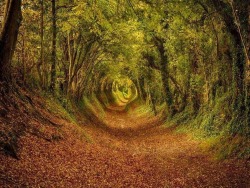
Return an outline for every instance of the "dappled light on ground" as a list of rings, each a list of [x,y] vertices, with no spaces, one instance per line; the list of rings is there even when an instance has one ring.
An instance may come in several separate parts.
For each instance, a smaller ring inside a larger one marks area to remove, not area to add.
[[[114,95],[112,90],[100,93],[101,97],[96,97],[95,95],[84,100],[85,106],[83,113],[89,117],[90,121],[111,131],[123,132],[125,131],[130,132],[137,131],[153,127],[159,125],[163,122],[165,117],[164,112],[164,105],[160,106],[157,106],[158,113],[156,115],[153,111],[151,107],[141,102],[136,100],[136,93],[131,93],[131,91],[127,91],[131,94],[130,100],[126,100],[124,96],[117,96],[119,95],[123,95],[122,92],[116,93]],[[105,96],[107,101],[103,103],[103,96]],[[113,97],[111,102],[110,95]]]

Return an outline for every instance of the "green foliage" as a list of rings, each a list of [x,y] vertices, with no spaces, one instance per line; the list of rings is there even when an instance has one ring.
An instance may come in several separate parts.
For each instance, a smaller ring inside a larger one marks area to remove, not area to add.
[[[67,99],[62,99],[58,100],[56,99],[52,96],[45,93],[46,101],[46,109],[50,112],[56,115],[57,115],[62,118],[70,121],[76,123],[77,121],[75,117],[73,111],[74,113],[73,107],[70,101],[65,100]],[[64,104],[67,103],[66,105]]]
[[[93,95],[90,97],[85,97],[83,98],[83,102],[81,106],[81,110],[83,113],[87,113],[88,115],[89,117],[89,115],[97,118],[101,120],[102,119],[105,117],[105,111],[103,106],[100,102],[96,97],[97,96]]]
[[[54,97],[58,98],[62,106],[72,114],[74,110],[71,101],[78,103],[78,107],[85,112],[88,111],[101,119],[105,116],[104,106],[110,103],[120,106],[128,101],[124,98],[129,95],[121,90],[117,94],[110,90],[115,81],[127,77],[133,82],[137,90],[138,99],[146,103],[139,110],[138,114],[147,114],[150,110],[150,115],[166,102],[169,124],[177,126],[182,123],[181,129],[196,130],[201,137],[217,137],[223,134],[244,136],[248,138],[250,133],[248,123],[247,110],[249,110],[247,97],[249,93],[247,83],[246,57],[244,55],[243,48],[248,39],[246,34],[248,27],[245,4],[242,0],[230,4],[226,1],[211,1],[199,0],[181,1],[146,0],[134,1],[118,0],[79,1],[59,0],[57,4],[57,67],[57,84]],[[40,87],[47,91],[50,79],[52,27],[51,2],[43,1],[43,8],[40,0],[31,1],[25,0],[23,4],[23,23],[19,33],[18,43],[13,63],[17,73],[22,74],[17,78],[31,87]],[[41,22],[42,8],[44,9],[43,15],[44,23]],[[236,15],[232,15],[234,7],[237,8]],[[64,113],[62,109],[57,113]],[[110,92],[106,92],[104,88]]]

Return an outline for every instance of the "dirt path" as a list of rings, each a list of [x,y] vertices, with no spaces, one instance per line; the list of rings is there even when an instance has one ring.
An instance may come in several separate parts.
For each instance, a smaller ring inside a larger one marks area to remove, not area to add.
[[[198,143],[194,141],[187,136],[182,134],[176,134],[171,130],[158,127],[146,132],[127,141],[127,148],[135,154],[143,154],[151,164],[154,164],[159,171],[159,179],[164,180],[163,187],[236,187],[250,187],[250,163],[246,163],[242,161],[230,161],[218,162],[212,159],[211,155],[201,150]]]
[[[154,127],[150,129],[142,130],[130,134],[126,132],[129,131],[128,127],[133,130],[133,127],[138,128],[138,123],[150,121],[153,123],[158,120],[153,118],[149,119],[142,118],[140,119],[134,119],[126,114],[125,116],[114,114],[110,114],[109,121],[111,127],[120,126],[119,123],[123,123],[121,129],[126,131],[125,132],[115,133],[116,136],[111,135],[102,137],[99,136],[102,145],[106,147],[113,147],[118,149],[123,148],[133,156],[142,156],[143,160],[146,164],[145,169],[149,165],[154,173],[154,181],[159,183],[158,187],[219,187],[246,188],[250,187],[250,162],[238,160],[217,161],[213,159],[212,155],[202,150],[199,142],[184,134],[175,133],[173,129],[160,126]],[[105,138],[110,138],[105,141]]]
[[[220,162],[213,160],[209,154],[203,152],[200,148],[198,142],[193,140],[186,135],[174,133],[174,130],[163,128],[159,126],[149,129],[138,131],[134,131],[133,134],[124,134],[129,130],[118,132],[115,134],[108,132],[104,129],[91,126],[83,126],[83,129],[91,136],[94,143],[88,143],[74,125],[69,124],[65,122],[62,130],[64,139],[51,142],[39,138],[29,134],[21,138],[20,147],[20,152],[21,160],[16,160],[10,157],[0,154],[0,187],[69,187],[73,188],[82,187],[95,187],[99,188],[114,187],[132,187],[139,188],[150,187],[155,188],[174,187],[219,187],[246,188],[250,187],[250,163],[245,161],[235,160]],[[124,128],[126,125],[131,128],[133,123],[140,124],[139,119],[135,120],[130,119],[126,116],[119,115],[120,120],[117,121],[117,113],[108,120],[113,126],[117,123],[122,122]]]

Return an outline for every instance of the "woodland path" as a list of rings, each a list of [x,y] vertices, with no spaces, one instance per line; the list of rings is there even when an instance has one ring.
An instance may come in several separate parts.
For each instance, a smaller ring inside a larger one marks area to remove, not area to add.
[[[148,129],[133,132],[133,134],[128,134],[124,131],[112,133],[108,132],[104,129],[91,126],[84,126],[84,129],[93,141],[92,143],[86,142],[82,135],[77,132],[74,125],[68,124],[64,121],[64,139],[54,142],[49,142],[31,135],[26,135],[21,140],[21,160],[17,160],[0,154],[0,159],[2,166],[0,166],[0,187],[69,187],[73,188],[82,187],[96,187],[100,188],[113,187],[131,187],[140,188],[149,187],[156,188],[171,187],[169,188],[185,187],[189,188],[194,187],[219,187],[246,188],[250,187],[250,162],[243,162],[239,160],[229,160],[221,162],[215,161],[210,154],[201,150],[199,141],[195,141],[185,134],[176,133],[171,129],[158,126]],[[110,113],[109,121],[113,126],[119,122],[129,124],[137,122],[139,124],[143,119],[134,120],[130,118],[125,114],[114,114]],[[128,125],[131,129],[132,125]]]

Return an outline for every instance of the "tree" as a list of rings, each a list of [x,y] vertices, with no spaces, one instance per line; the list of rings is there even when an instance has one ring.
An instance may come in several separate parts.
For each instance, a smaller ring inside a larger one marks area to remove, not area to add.
[[[6,0],[6,5],[4,17],[3,28],[1,35],[0,42],[0,81],[5,81],[10,82],[11,80],[11,62],[13,54],[15,49],[18,33],[19,27],[21,23],[22,18],[21,9],[21,0]]]
[[[44,0],[40,0],[40,31],[40,60],[38,64],[37,63],[37,68],[40,81],[41,86],[42,88],[46,88],[45,80],[46,78],[45,73],[45,69],[44,52]]]
[[[173,110],[172,108],[173,102],[173,97],[170,89],[169,78],[169,60],[167,54],[166,54],[164,46],[165,42],[163,38],[155,37],[155,43],[159,52],[160,56],[160,68],[162,79],[162,83],[164,88],[165,96],[165,100],[167,105],[167,109],[170,116],[174,115],[173,114]]]
[[[51,78],[50,89],[53,93],[55,89],[56,75],[56,57],[57,59],[56,52],[56,44],[57,34],[56,15],[56,0],[52,0],[52,55],[51,53],[52,58],[51,61],[52,59],[51,66]]]
[[[250,56],[249,49],[249,34],[250,22],[249,24],[250,15],[249,10],[250,5],[247,1],[241,0],[236,1],[230,0],[227,2],[220,0],[213,0],[212,2],[215,8],[220,14],[223,20],[228,31],[232,37],[234,45],[234,51],[235,51],[234,55],[235,59],[234,68],[234,80],[236,88],[235,89],[234,104],[235,112],[240,118],[244,118],[246,119],[245,123],[246,127],[250,125],[249,113],[250,96],[249,98],[250,93],[249,89],[250,81],[248,77],[249,73],[249,60]],[[236,12],[235,6],[238,10]],[[239,12],[239,15],[236,14]]]

